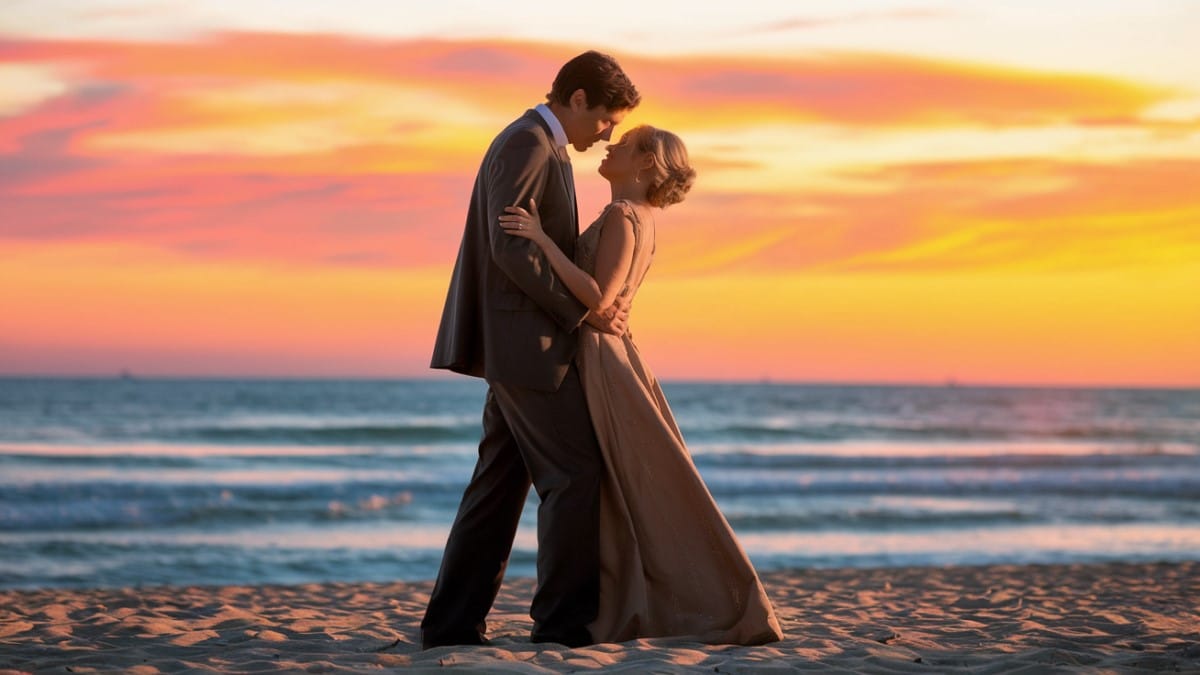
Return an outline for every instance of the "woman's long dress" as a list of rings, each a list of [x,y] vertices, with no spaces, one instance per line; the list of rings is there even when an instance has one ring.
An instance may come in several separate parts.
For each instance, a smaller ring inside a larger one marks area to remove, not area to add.
[[[640,356],[630,334],[617,337],[583,325],[578,362],[592,419],[608,471],[601,496],[601,586],[599,615],[589,627],[596,642],[618,642],[642,637],[679,636],[710,643],[757,644],[783,639],[780,626],[759,579],[697,471],[656,378]],[[607,208],[620,208],[633,223],[635,246],[633,262],[623,294],[633,299],[653,258],[654,232],[639,221],[630,204],[618,200]],[[596,251],[604,221],[604,214],[579,237],[576,259],[580,267],[594,276]]]

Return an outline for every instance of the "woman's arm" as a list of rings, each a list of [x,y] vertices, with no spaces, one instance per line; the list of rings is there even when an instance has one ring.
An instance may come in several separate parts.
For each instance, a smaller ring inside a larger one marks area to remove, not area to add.
[[[619,209],[610,209],[606,214],[597,252],[596,279],[575,265],[541,229],[535,203],[531,198],[529,210],[519,207],[506,207],[507,214],[500,216],[500,225],[510,234],[533,240],[546,256],[552,268],[574,296],[595,313],[600,314],[611,306],[623,287],[632,263],[634,248],[633,225]]]

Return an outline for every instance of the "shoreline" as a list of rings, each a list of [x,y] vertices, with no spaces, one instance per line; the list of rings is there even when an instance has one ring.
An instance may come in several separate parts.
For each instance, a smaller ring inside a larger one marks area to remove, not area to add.
[[[1003,565],[881,568],[811,568],[771,571],[761,575],[786,633],[785,641],[757,647],[707,645],[668,638],[653,638],[574,649],[530,643],[528,607],[535,583],[529,578],[507,579],[489,619],[490,646],[419,649],[418,625],[433,582],[333,583],[286,585],[0,590],[0,672],[295,672],[362,672],[393,668],[442,668],[479,672],[551,673],[583,670],[676,672],[831,671],[881,673],[944,671],[971,673],[1115,671],[1127,672],[1200,672],[1200,561],[1179,562]]]

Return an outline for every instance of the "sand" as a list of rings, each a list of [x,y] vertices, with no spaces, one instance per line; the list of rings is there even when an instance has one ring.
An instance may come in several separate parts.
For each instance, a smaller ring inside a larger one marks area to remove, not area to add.
[[[419,649],[418,626],[432,583],[339,583],[286,586],[0,591],[0,672],[311,672],[375,672],[395,669],[530,673],[593,671],[640,673],[692,672],[741,673],[829,672],[907,673],[1200,672],[1200,562],[1184,563],[881,569],[796,570],[763,575],[787,635],[786,641],[758,647],[714,646],[669,639],[649,639],[576,649],[530,643],[527,610],[534,583],[528,579],[508,580],[490,619],[492,646]]]

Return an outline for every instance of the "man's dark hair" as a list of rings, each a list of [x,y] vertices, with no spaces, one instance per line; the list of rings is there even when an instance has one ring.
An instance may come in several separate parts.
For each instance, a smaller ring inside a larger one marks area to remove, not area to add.
[[[547,96],[548,102],[568,105],[571,96],[577,89],[584,89],[589,109],[601,105],[610,110],[631,110],[640,103],[640,94],[613,57],[594,51],[588,51],[571,59],[559,71]]]

